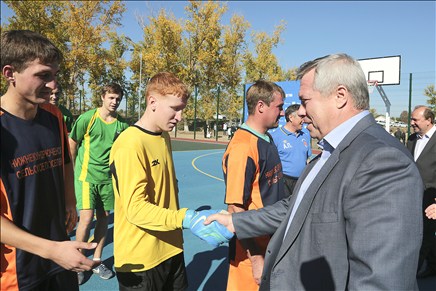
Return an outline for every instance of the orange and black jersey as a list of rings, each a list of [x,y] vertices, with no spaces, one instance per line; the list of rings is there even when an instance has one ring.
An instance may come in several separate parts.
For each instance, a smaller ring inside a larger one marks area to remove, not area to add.
[[[64,164],[70,162],[67,133],[61,112],[54,106],[49,104],[39,105],[36,117],[32,120],[23,120],[11,114],[0,108],[1,133],[1,176],[0,185],[1,211],[0,215],[12,221],[16,226],[37,236],[56,241],[62,241],[69,240],[65,225]],[[1,244],[1,290],[11,290],[31,288],[48,277],[62,270],[60,266],[51,261],[7,245]]]
[[[269,142],[248,130],[248,126],[244,126],[238,129],[230,142],[223,156],[222,166],[226,185],[226,190],[225,203],[240,205],[246,210],[259,209],[272,204],[284,198],[284,189],[282,167],[277,149],[268,133]],[[253,273],[251,263],[247,256],[247,246],[243,246],[241,242],[237,238],[233,238],[229,243],[229,272],[227,286],[227,290],[237,290],[242,289],[253,290],[257,290],[258,286],[253,278]],[[264,255],[271,236],[267,235],[251,239],[256,246],[256,254]]]
[[[239,128],[236,132],[229,144],[223,156],[222,166],[226,185],[226,191],[225,204],[241,204],[246,210],[253,209],[258,209],[268,205],[271,205],[284,198],[283,176],[281,163],[276,146],[273,144],[271,136],[269,142],[259,137],[253,133],[243,128]]]

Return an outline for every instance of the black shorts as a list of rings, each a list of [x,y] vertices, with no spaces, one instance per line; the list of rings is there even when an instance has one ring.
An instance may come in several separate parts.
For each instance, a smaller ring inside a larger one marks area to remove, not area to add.
[[[117,272],[116,274],[119,285],[119,291],[142,290],[152,291],[169,290],[183,290],[187,289],[188,285],[183,252],[182,253],[168,259],[155,267],[146,271],[140,272]]]
[[[32,291],[44,291],[48,290],[59,291],[79,291],[78,279],[77,278],[77,273],[70,271],[64,270],[48,278],[35,287],[30,289],[25,290]]]

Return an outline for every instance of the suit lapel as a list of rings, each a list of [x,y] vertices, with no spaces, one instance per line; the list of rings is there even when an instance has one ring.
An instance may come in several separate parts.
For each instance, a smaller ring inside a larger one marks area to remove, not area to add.
[[[414,135],[411,135],[407,144],[407,147],[412,155],[413,157],[414,155],[414,153],[417,139],[416,134],[412,134]]]
[[[436,134],[435,132],[424,148],[419,156],[417,160],[425,159],[425,157],[428,151],[430,151],[431,148],[436,145]],[[416,144],[416,140],[415,143],[413,144]],[[412,154],[413,156],[413,151]]]
[[[327,161],[316,176],[307,190],[296,212],[285,238],[282,243],[276,258],[274,265],[280,262],[290,247],[292,246],[300,232],[307,217],[314,199],[318,193],[318,191],[330,173],[339,161],[341,152],[347,148],[356,137],[369,127],[375,125],[377,126],[372,115],[367,115],[358,122],[354,127],[344,138],[333,152]],[[278,238],[283,239],[284,234],[289,217],[296,199],[296,197],[292,197],[292,205],[289,209],[278,235]],[[296,196],[302,183],[311,169],[306,168],[298,182],[298,187],[296,192],[295,190],[293,196]]]
[[[308,214],[313,201],[317,194],[319,189],[332,170],[339,160],[339,151],[335,150],[331,155],[309,187],[306,192],[304,197],[300,203],[290,226],[287,234],[283,242],[283,246],[287,246],[281,248],[278,254],[277,258],[276,263],[278,263],[280,258],[285,254],[288,248],[292,245],[300,231],[306,218]],[[288,221],[292,208],[291,208],[287,216],[286,222]],[[284,232],[282,236],[283,238]]]

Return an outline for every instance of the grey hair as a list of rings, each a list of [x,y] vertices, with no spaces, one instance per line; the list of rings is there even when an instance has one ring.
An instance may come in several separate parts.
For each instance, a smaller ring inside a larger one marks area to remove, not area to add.
[[[297,80],[301,80],[303,76],[313,69],[315,69],[315,74],[313,88],[318,91],[324,96],[330,95],[336,90],[339,85],[345,86],[352,96],[354,103],[354,107],[359,110],[365,110],[369,109],[369,94],[366,79],[360,64],[353,58],[346,54],[331,54],[305,63],[297,70]]]

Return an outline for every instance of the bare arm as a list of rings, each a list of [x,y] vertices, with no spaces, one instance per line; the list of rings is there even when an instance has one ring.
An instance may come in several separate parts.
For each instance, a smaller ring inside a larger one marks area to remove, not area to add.
[[[78,249],[93,249],[96,247],[97,243],[88,243],[73,241],[53,241],[33,235],[23,230],[18,227],[5,217],[1,216],[0,218],[1,226],[1,243],[12,246],[53,261],[65,269],[77,272],[90,270],[93,266],[94,262],[83,255]]]
[[[72,161],[72,165],[74,169],[75,160],[77,155],[77,142],[71,138],[69,138],[69,144],[71,155]]]
[[[67,233],[69,233],[73,230],[77,223],[78,216],[77,215],[76,205],[76,201],[74,189],[74,176],[73,163],[71,162],[65,165],[65,174],[64,178],[65,188],[65,199],[66,217],[66,221],[65,221]]]

